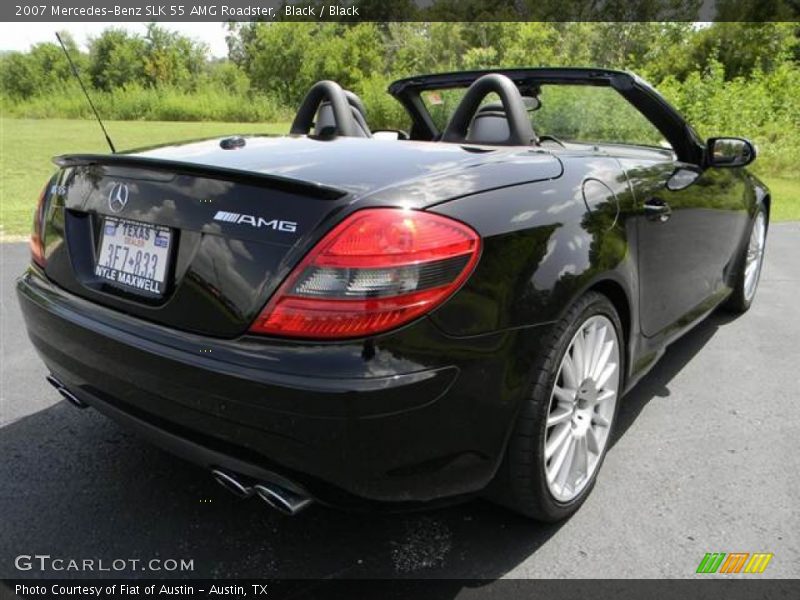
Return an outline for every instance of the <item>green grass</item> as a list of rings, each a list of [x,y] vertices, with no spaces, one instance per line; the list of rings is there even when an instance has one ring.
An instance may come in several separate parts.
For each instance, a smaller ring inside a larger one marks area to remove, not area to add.
[[[800,178],[793,179],[777,177],[760,176],[770,189],[772,198],[770,219],[774,222],[800,220]]]
[[[108,152],[98,125],[92,121],[51,119],[41,120],[0,118],[0,236],[20,236],[29,233],[32,212],[39,192],[55,168],[50,160],[53,155],[76,152]],[[193,139],[233,133],[283,133],[288,131],[289,124],[178,122],[110,121],[105,125],[119,150],[175,141]],[[772,221],[800,220],[800,179],[763,175],[763,179],[772,190]]]
[[[93,121],[52,119],[44,120],[0,118],[0,236],[16,236],[28,234],[35,204],[39,193],[56,167],[51,162],[52,156],[74,152],[108,152],[108,148],[97,123]],[[289,123],[268,124],[250,123],[111,121],[107,121],[106,127],[118,150],[128,149],[169,142],[237,133],[286,133],[289,129]]]

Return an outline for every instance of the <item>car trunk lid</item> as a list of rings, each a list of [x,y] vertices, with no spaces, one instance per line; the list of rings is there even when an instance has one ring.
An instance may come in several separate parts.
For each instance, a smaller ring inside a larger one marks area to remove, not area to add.
[[[60,160],[61,167],[49,207],[46,228],[47,259],[46,274],[51,280],[79,296],[170,327],[221,337],[234,337],[246,330],[273,289],[285,275],[290,265],[305,251],[319,222],[343,207],[344,191],[267,176],[231,173],[221,169],[196,169],[173,164],[106,158],[89,160],[73,157]],[[156,237],[160,238],[160,251],[156,246]],[[115,260],[107,258],[116,251]]]

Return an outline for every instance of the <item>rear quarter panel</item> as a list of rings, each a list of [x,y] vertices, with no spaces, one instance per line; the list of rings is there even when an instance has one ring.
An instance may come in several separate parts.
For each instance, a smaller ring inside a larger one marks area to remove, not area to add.
[[[484,239],[483,252],[475,272],[462,289],[431,317],[441,329],[453,336],[471,336],[494,331],[526,327],[556,321],[573,301],[587,289],[601,281],[613,281],[631,299],[636,277],[636,263],[632,251],[631,237],[635,235],[635,228],[629,227],[627,218],[633,207],[633,200],[625,174],[615,158],[591,155],[563,157],[564,173],[561,178],[529,184],[508,187],[440,204],[431,210],[462,220],[475,228]]]

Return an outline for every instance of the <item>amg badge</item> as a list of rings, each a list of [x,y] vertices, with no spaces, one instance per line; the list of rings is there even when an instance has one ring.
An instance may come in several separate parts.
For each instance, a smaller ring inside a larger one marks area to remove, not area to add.
[[[296,222],[273,219],[269,220],[251,215],[237,213],[224,211],[219,211],[214,215],[214,220],[238,224],[247,224],[255,228],[268,227],[278,231],[287,232],[296,232],[297,226]]]

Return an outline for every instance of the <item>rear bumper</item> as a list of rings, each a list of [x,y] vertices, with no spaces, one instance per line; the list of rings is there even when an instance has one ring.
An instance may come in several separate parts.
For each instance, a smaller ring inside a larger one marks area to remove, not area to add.
[[[293,481],[324,503],[354,506],[388,502],[409,505],[478,492],[490,481],[498,467],[517,407],[527,385],[527,360],[539,339],[542,327],[458,340],[446,337],[425,318],[396,333],[371,340],[332,344],[299,343],[244,337],[234,340],[213,339],[165,328],[80,299],[58,288],[32,268],[18,280],[17,291],[30,338],[49,369],[80,399],[168,450],[207,467],[222,467],[256,479]]]

